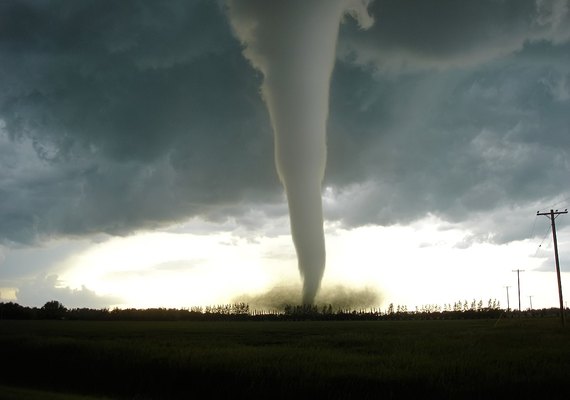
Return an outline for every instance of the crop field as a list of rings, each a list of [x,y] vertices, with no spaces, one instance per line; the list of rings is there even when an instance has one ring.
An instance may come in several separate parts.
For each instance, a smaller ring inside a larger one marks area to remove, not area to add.
[[[220,321],[207,322],[41,321],[0,321],[0,341],[3,369],[0,379],[0,399],[46,398],[55,400],[92,399],[151,399],[234,398],[245,396],[252,398],[324,398],[328,399],[405,398],[570,398],[570,328],[563,329],[558,319],[550,318],[522,319],[500,320],[330,321]]]

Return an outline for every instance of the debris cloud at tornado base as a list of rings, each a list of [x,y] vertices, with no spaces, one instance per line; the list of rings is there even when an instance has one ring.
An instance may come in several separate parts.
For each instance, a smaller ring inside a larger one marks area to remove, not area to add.
[[[329,86],[334,65],[339,25],[346,14],[353,16],[363,28],[371,26],[374,20],[367,14],[368,0],[297,0],[275,1],[253,0],[227,0],[227,11],[235,34],[244,46],[243,54],[263,75],[261,93],[268,109],[274,133],[275,147],[275,162],[278,175],[285,189],[289,208],[291,233],[297,254],[298,265],[302,280],[302,304],[312,304],[319,289],[325,268],[326,256],[323,222],[321,187],[326,165],[326,132],[329,104]]]
[[[377,289],[370,287],[355,288],[339,284],[323,288],[316,297],[315,304],[320,307],[330,305],[334,311],[349,311],[362,309],[366,310],[379,308],[383,301],[383,296]],[[276,286],[271,288],[265,292],[253,294],[242,294],[231,300],[235,303],[245,303],[249,305],[251,310],[270,311],[283,311],[285,307],[299,304],[299,285],[291,285],[287,286]]]

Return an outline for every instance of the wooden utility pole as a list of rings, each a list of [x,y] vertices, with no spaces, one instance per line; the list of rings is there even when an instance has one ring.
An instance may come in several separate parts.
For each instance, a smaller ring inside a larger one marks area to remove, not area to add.
[[[513,270],[513,272],[517,272],[517,276],[518,292],[518,298],[519,312],[521,312],[521,307],[520,290],[520,272],[524,272],[524,270],[516,269],[518,270]]]
[[[511,311],[510,310],[509,294],[509,290],[510,286],[505,286],[507,295],[507,312]]]
[[[550,212],[541,213],[537,211],[537,215],[542,215],[546,216],[550,219],[551,223],[553,238],[555,257],[555,261],[557,277],[559,294],[559,298],[561,318],[562,325],[565,326],[565,316],[563,299],[560,270],[559,263],[558,251],[556,231],[555,220],[556,217],[561,214],[567,214],[568,212],[566,208],[564,211],[552,210],[551,208]]]

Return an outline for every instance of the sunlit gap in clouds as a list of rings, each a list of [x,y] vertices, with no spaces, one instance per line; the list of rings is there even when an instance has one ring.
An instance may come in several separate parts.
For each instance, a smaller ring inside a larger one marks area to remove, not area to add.
[[[299,288],[298,272],[290,266],[297,260],[288,234],[267,235],[262,232],[250,237],[238,232],[215,230],[216,224],[210,224],[211,233],[194,234],[190,225],[168,231],[141,234],[96,243],[61,263],[60,278],[64,284],[76,289],[84,285],[98,294],[123,298],[123,303],[111,305],[123,308],[173,307],[177,308],[223,304],[243,300],[265,304],[277,304],[268,299],[282,297],[292,302],[300,299],[290,295],[290,288]],[[343,228],[337,223],[326,223],[325,228],[329,243],[329,267],[322,284],[323,290],[316,300],[317,304],[334,301],[344,304],[348,295],[342,297],[343,292],[362,296],[354,304],[385,308],[390,303],[405,305],[411,310],[424,304],[446,304],[454,301],[495,298],[504,303],[504,285],[512,281],[511,267],[522,266],[527,269],[525,294],[532,291],[534,307],[556,303],[556,293],[548,290],[551,274],[531,271],[539,266],[545,259],[531,256],[537,251],[533,241],[512,242],[507,246],[488,243],[472,243],[466,248],[463,243],[470,233],[430,216],[407,226],[382,227],[375,225],[351,229]]]
[[[66,261],[67,270],[62,276],[62,280],[73,286],[84,284],[101,294],[113,294],[121,296],[125,302],[119,307],[183,307],[214,304],[228,301],[235,290],[255,290],[268,284],[268,275],[264,272],[259,255],[255,247],[259,245],[223,232],[200,235],[187,233],[156,232],[140,234],[123,238],[112,238],[107,241],[93,246],[86,251]]]

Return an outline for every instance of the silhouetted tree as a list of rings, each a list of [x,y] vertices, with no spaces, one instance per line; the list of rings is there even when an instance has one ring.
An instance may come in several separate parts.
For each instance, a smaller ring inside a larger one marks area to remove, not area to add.
[[[7,303],[0,303],[0,319],[15,319],[19,320],[26,319],[33,319],[36,317],[36,313],[37,309],[28,308],[12,302]]]
[[[45,303],[43,307],[40,310],[40,317],[47,319],[64,319],[67,309],[58,301],[53,300]]]

